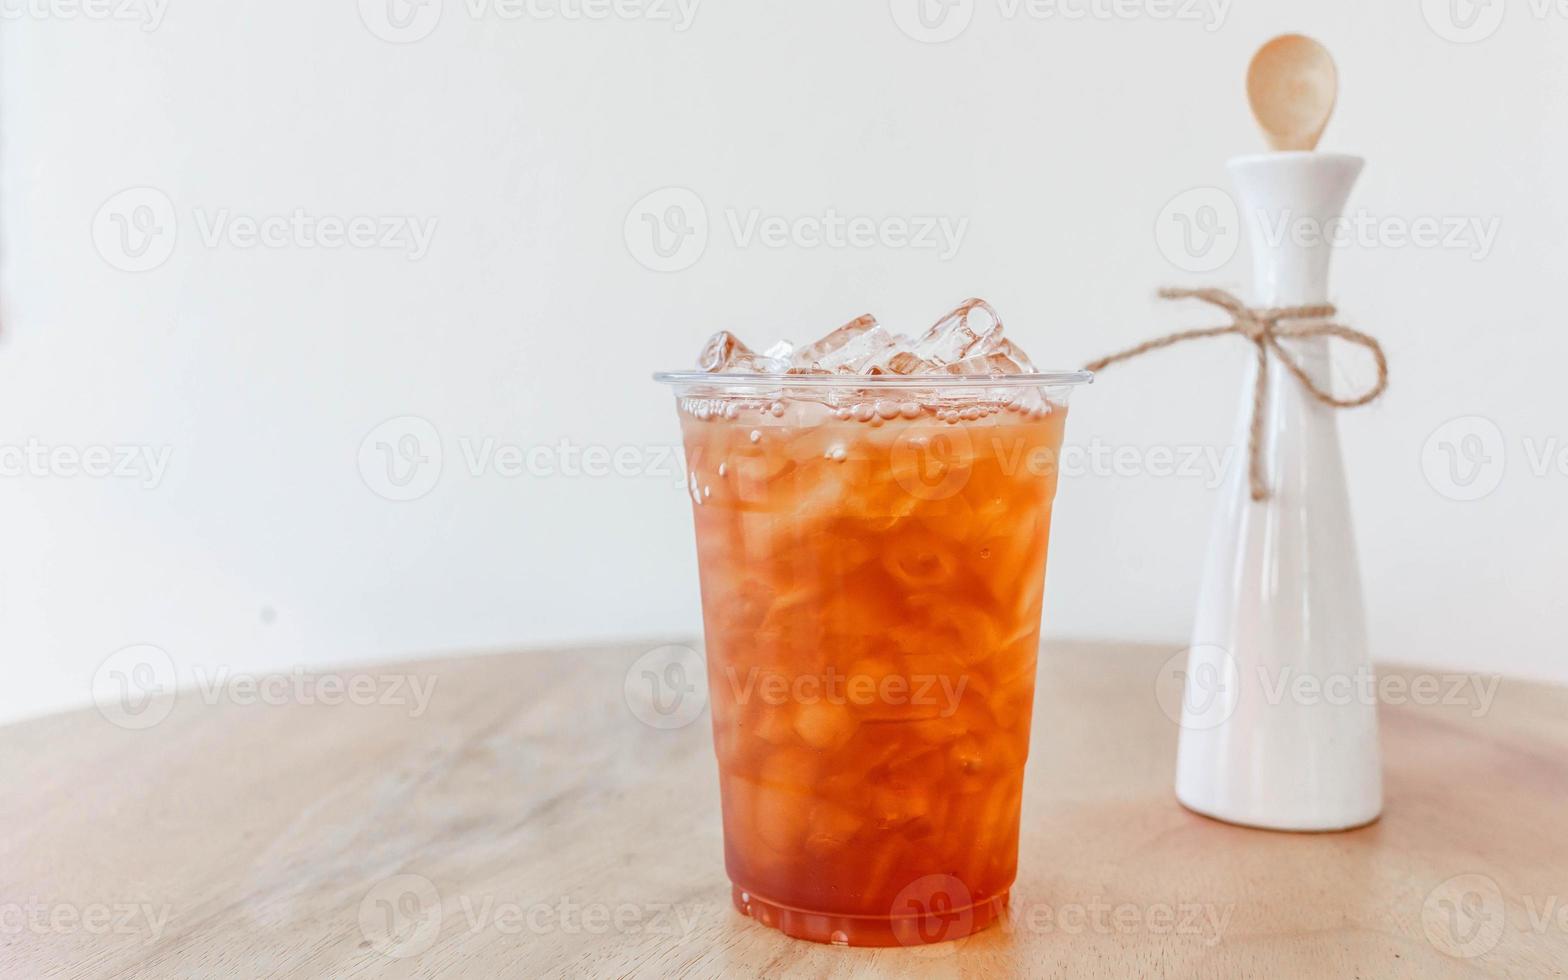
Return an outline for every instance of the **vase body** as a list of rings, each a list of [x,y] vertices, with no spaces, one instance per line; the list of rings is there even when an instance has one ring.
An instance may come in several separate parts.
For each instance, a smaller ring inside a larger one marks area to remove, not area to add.
[[[1187,665],[1176,778],[1177,798],[1189,809],[1228,822],[1276,830],[1325,831],[1353,828],[1377,819],[1383,805],[1375,684],[1368,647],[1356,548],[1334,409],[1320,403],[1271,356],[1264,416],[1263,462],[1270,499],[1253,501],[1244,456],[1228,472],[1210,538]],[[1314,153],[1281,153],[1239,158],[1228,164],[1254,257],[1254,290],[1248,302],[1257,308],[1327,303],[1331,222],[1339,218],[1364,161],[1356,157]],[[1332,390],[1326,338],[1283,342],[1319,387]],[[1247,447],[1256,375],[1250,373],[1243,387],[1235,446]]]

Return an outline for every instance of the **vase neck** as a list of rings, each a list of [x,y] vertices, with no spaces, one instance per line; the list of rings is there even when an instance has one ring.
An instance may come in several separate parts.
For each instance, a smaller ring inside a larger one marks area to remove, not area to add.
[[[1227,165],[1239,192],[1242,218],[1253,251],[1254,287],[1251,301],[1258,306],[1287,306],[1325,303],[1329,298],[1329,272],[1334,249],[1330,239],[1335,221],[1343,216],[1345,204],[1364,162],[1358,157],[1312,153],[1282,153],[1237,158]]]

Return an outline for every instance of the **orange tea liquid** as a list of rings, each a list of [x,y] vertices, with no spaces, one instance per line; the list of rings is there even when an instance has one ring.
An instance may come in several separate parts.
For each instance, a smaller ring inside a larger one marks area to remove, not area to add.
[[[721,784],[727,869],[740,910],[795,937],[852,945],[910,944],[954,939],[985,926],[1002,912],[1016,869],[1023,768],[1027,754],[1051,508],[1066,409],[974,405],[961,410],[888,399],[839,410],[803,401],[765,403],[682,399],[682,423],[694,502],[713,720]]]

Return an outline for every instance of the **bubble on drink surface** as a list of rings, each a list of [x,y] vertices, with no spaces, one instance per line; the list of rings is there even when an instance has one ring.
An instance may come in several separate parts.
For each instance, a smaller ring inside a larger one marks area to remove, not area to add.
[[[798,347],[784,340],[757,354],[728,330],[719,331],[705,345],[697,363],[703,371],[714,373],[795,374],[851,374],[871,376],[912,376],[953,374],[989,377],[1035,373],[1035,366],[1022,349],[1005,337],[1001,318],[986,300],[976,298],[965,301],[916,338],[888,331],[870,314],[857,317],[812,343]],[[884,419],[893,417],[877,412]]]

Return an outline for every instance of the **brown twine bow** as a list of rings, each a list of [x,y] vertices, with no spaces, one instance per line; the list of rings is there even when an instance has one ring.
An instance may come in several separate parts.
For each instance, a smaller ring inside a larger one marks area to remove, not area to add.
[[[1214,288],[1193,289],[1163,288],[1158,292],[1161,299],[1197,299],[1227,311],[1233,318],[1231,325],[1181,331],[1134,346],[1086,365],[1088,370],[1097,372],[1113,364],[1189,340],[1228,335],[1243,336],[1256,347],[1257,369],[1249,437],[1249,471],[1252,500],[1265,501],[1270,495],[1263,470],[1262,452],[1264,421],[1263,411],[1268,389],[1268,360],[1270,351],[1317,401],[1332,408],[1353,408],[1373,402],[1388,386],[1388,364],[1380,344],[1372,336],[1342,325],[1323,321],[1337,313],[1335,307],[1328,304],[1253,310],[1229,292]],[[1341,399],[1317,385],[1279,340],[1318,337],[1335,337],[1366,348],[1374,360],[1378,374],[1375,384],[1361,396]],[[1290,325],[1285,321],[1320,321]]]

